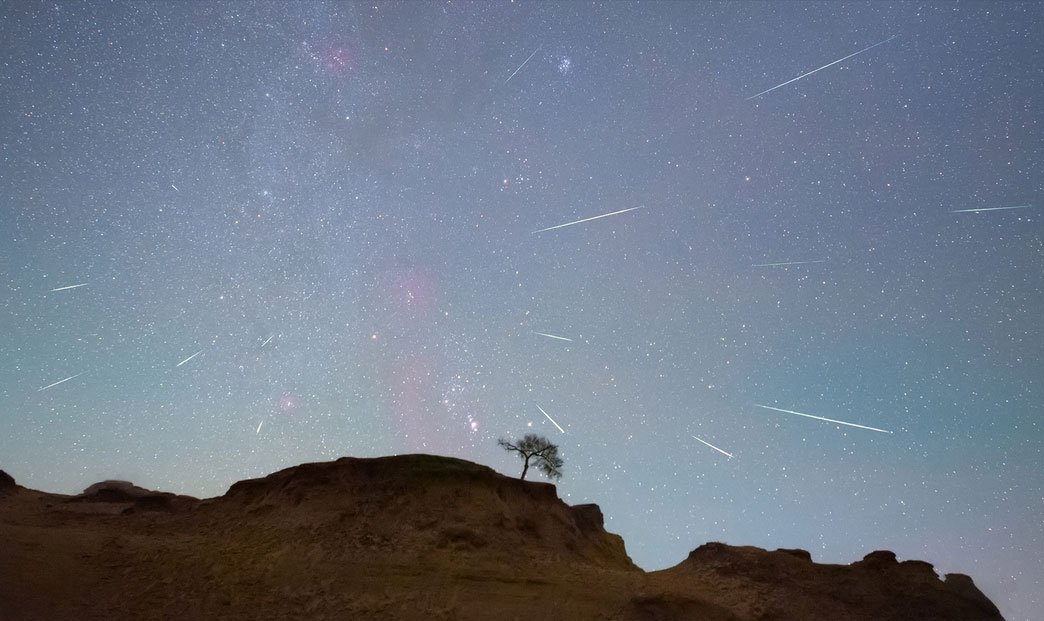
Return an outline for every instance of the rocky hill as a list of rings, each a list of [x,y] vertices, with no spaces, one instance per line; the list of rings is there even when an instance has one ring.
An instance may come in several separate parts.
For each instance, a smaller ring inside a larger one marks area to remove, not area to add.
[[[4,471],[0,470],[0,495],[5,495],[13,493],[18,489],[14,479]]]
[[[333,462],[306,464],[233,485],[224,496],[205,500],[145,490],[126,482],[102,482],[73,498],[24,489],[0,471],[0,619],[530,619],[534,618],[648,620],[693,619],[1000,619],[1000,614],[965,575],[951,574],[941,581],[929,564],[917,561],[898,562],[890,552],[875,552],[849,566],[817,565],[805,551],[734,547],[716,543],[700,546],[675,568],[645,574],[630,561],[620,537],[605,531],[600,509],[594,505],[567,506],[552,485],[507,478],[486,467],[455,459],[422,454],[370,459],[343,458]]]

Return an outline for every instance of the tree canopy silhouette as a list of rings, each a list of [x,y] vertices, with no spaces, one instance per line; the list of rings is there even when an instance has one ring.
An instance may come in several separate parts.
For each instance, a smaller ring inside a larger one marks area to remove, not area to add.
[[[558,447],[544,437],[533,434],[528,434],[515,444],[502,438],[498,440],[498,445],[509,451],[517,452],[525,463],[519,480],[524,480],[532,460],[534,465],[549,478],[560,479],[562,475],[563,460],[558,454]]]

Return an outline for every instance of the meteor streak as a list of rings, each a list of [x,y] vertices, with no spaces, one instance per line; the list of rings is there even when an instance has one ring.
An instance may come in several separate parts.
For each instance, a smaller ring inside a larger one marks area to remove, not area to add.
[[[1017,206],[1001,207],[983,208],[969,209],[954,210],[949,213],[973,213],[993,211],[1006,210],[1021,209],[1033,207],[1033,205],[1021,205]]]
[[[841,421],[827,418],[769,406],[757,404],[753,404],[757,407],[763,408],[796,415],[824,421],[878,432],[883,433],[893,433],[892,431]]]
[[[533,331],[533,333],[539,335],[554,339],[565,341],[572,342],[572,339],[551,334],[541,332]]]
[[[533,232],[533,234],[544,232],[594,220],[611,216],[635,210],[640,208],[643,206],[638,206],[595,216],[545,228]]]
[[[752,267],[767,267],[778,266],[801,265],[805,264],[822,263],[826,260],[811,260],[809,261],[797,261],[783,262],[771,263],[753,264]]]
[[[746,98],[745,100],[751,100],[801,79],[867,51],[890,41],[895,38],[896,34],[889,38],[862,49],[854,53],[834,61],[830,63],[770,88],[755,95]]]
[[[37,392],[40,392],[63,383],[76,378],[84,373],[80,373],[73,376],[71,376],[53,383],[38,389]]]
[[[176,368],[181,366],[193,359],[195,357],[199,355],[203,350],[201,349],[187,358],[178,363],[175,367]]]
[[[543,408],[538,405],[536,407],[540,410],[543,415],[558,428],[560,432],[565,433],[564,429],[561,428],[555,420],[551,418],[551,416],[547,414],[547,412],[543,410]]]
[[[180,192],[180,190],[173,184],[171,184],[171,187],[176,191]]]
[[[274,337],[275,335],[273,334],[264,341],[261,345],[261,347],[263,347],[269,343]]]
[[[523,68],[542,47],[541,45],[508,77],[503,84],[505,85]]]
[[[255,434],[258,434],[261,429],[262,426],[264,421],[262,420],[259,424],[256,430]]]
[[[705,441],[693,435],[691,437],[695,439],[705,445],[727,456],[732,459],[733,455]]]
[[[56,292],[80,287],[87,286],[88,283],[83,283],[51,289],[50,292]]]

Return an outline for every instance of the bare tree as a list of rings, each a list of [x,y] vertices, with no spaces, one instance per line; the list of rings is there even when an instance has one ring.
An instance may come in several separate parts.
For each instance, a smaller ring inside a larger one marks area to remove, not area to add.
[[[502,438],[498,440],[498,445],[509,451],[519,452],[525,463],[519,480],[524,480],[532,459],[535,466],[549,478],[561,479],[563,460],[558,454],[558,447],[545,438],[534,434],[527,434],[518,443],[512,443]]]

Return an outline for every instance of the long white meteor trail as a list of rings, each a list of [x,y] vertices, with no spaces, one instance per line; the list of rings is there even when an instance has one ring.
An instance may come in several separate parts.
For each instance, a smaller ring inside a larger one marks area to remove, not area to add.
[[[642,206],[635,207],[629,208],[595,216],[586,218],[563,224],[557,225],[534,231],[533,234],[539,233],[570,226],[615,215],[620,214],[642,208]]]
[[[529,62],[542,47],[542,44],[512,73],[504,82],[505,85]]]
[[[753,264],[752,267],[764,267],[781,266],[800,265],[807,264],[822,263],[826,260],[811,260],[809,261],[799,261],[781,262],[773,263]]]
[[[175,368],[179,367],[185,364],[204,351],[201,349],[187,358],[183,360],[176,365],[175,364]]]
[[[262,426],[264,421],[262,420],[259,424],[256,430],[255,434],[258,434],[261,429]]]
[[[570,342],[574,340],[569,338],[541,332],[533,331],[533,333],[539,335],[554,339]]]
[[[894,432],[886,430],[827,418],[774,407],[758,404],[753,404],[757,407],[763,408],[796,415],[824,421],[878,432],[892,434]]]
[[[77,378],[84,373],[80,373],[73,376],[71,376],[53,383],[38,389],[37,392],[40,392],[63,383],[71,380]]]
[[[1021,209],[1033,207],[1033,205],[1021,205],[1017,206],[1001,207],[966,209],[954,210],[949,213],[975,213],[982,212],[1006,210]]]
[[[732,459],[733,455],[697,437],[693,435],[691,437],[696,440],[709,447],[725,455]]]
[[[860,54],[890,41],[895,38],[896,34],[889,38],[862,49],[856,52],[813,70],[780,84],[745,99],[749,100],[753,99],[794,82]]]
[[[558,424],[555,420],[551,418],[543,408],[538,405],[536,407],[540,410],[543,415],[564,434],[566,432]]]
[[[88,283],[83,283],[51,289],[50,292],[56,292],[61,291],[87,286]]]
[[[263,347],[269,343],[274,337],[275,336],[274,334],[270,336],[261,344],[261,347]]]

